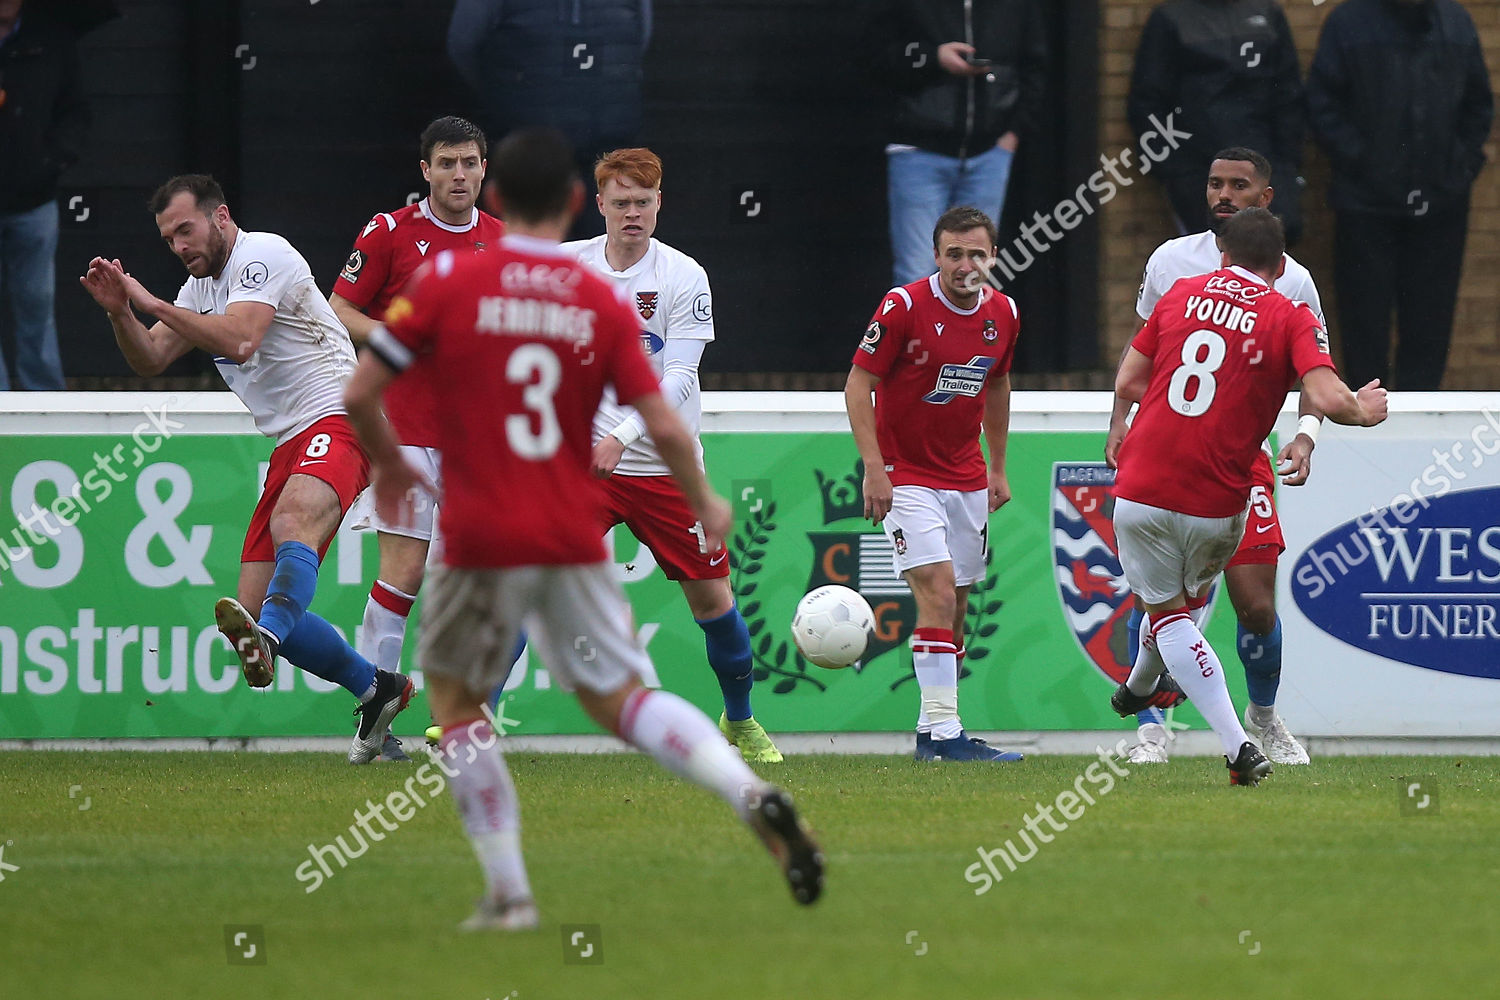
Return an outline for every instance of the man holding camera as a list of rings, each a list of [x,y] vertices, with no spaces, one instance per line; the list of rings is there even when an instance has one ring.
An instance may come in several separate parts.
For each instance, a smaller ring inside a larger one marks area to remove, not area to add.
[[[871,19],[867,48],[880,84],[892,92],[894,102],[888,146],[888,192],[894,285],[905,285],[934,273],[931,232],[938,217],[951,206],[973,205],[1000,222],[1014,154],[1020,141],[1040,123],[1048,55],[1044,24],[1035,0],[883,0],[881,8]]]

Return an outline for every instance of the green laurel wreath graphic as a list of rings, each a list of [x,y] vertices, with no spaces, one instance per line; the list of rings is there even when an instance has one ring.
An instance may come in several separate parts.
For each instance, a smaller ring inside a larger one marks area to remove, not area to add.
[[[1003,600],[989,598],[998,583],[999,571],[995,564],[993,549],[985,552],[986,576],[971,586],[968,598],[968,607],[965,618],[966,655],[964,664],[960,666],[959,675],[960,680],[972,674],[967,664],[987,658],[991,651],[989,646],[982,641],[994,635],[999,626],[991,619],[1003,606]],[[889,686],[893,691],[906,682],[916,680],[914,668]]]
[[[781,677],[772,688],[772,694],[787,694],[804,682],[815,686],[821,692],[826,691],[826,685],[808,673],[809,664],[788,639],[775,640],[767,625],[760,601],[748,599],[757,591],[758,583],[750,579],[761,571],[771,533],[778,527],[773,519],[777,507],[774,501],[749,514],[743,528],[737,529],[731,540],[734,553],[731,585],[737,599],[743,601],[739,609],[749,631],[753,661],[752,678],[757,683],[768,680],[773,673]]]

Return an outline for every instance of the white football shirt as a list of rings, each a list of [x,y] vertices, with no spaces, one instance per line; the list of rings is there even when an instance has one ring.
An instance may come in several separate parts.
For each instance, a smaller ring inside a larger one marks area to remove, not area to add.
[[[175,305],[202,314],[224,315],[229,304],[241,301],[259,302],[275,307],[274,316],[257,351],[246,362],[237,365],[225,356],[213,358],[223,379],[250,411],[259,430],[279,445],[325,416],[343,413],[343,387],[355,369],[356,359],[350,336],[316,285],[306,260],[280,235],[240,230],[237,235],[228,260],[219,277],[189,278],[178,293]]]
[[[1149,258],[1138,294],[1136,312],[1142,321],[1148,320],[1158,300],[1180,279],[1214,272],[1221,268],[1221,253],[1212,230],[1172,239],[1159,246]],[[1326,325],[1317,289],[1309,271],[1287,253],[1284,274],[1273,283],[1275,290],[1293,301],[1307,304],[1322,324]]]
[[[642,344],[662,383],[664,395],[697,440],[701,421],[701,396],[696,363],[704,346],[714,339],[711,295],[705,270],[691,257],[653,238],[643,259],[623,271],[614,271],[605,258],[606,235],[562,244],[562,248],[610,280],[640,318]],[[615,473],[628,476],[655,476],[671,474],[648,435],[643,435],[626,447]],[[643,429],[635,409],[618,404],[612,387],[607,387],[592,428],[595,443],[628,420]],[[701,441],[697,445],[698,460],[702,464]]]

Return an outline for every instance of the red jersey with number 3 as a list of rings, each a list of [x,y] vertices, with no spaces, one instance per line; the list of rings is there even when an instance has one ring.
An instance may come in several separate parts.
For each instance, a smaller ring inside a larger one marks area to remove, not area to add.
[[[625,405],[659,390],[659,382],[642,348],[636,314],[601,276],[550,241],[510,236],[482,255],[440,254],[389,307],[384,327],[373,331],[369,347],[398,372],[429,376],[443,391],[437,422],[444,491],[440,515],[448,565],[472,568],[596,563],[607,557],[598,529],[604,498],[602,486],[590,473],[593,418],[607,384]]]
[[[977,305],[966,311],[953,306],[941,292],[937,274],[892,290],[884,297],[854,354],[853,364],[881,378],[875,394],[877,439],[892,484],[969,491],[987,488],[986,465],[979,444],[988,382],[1009,373],[1019,330],[1018,313],[1013,299],[990,288],[982,288]]]
[[[427,199],[392,213],[380,213],[366,224],[332,290],[374,319],[383,320],[389,305],[421,266],[442,251],[475,252],[497,245],[505,230],[502,221],[473,208],[469,224],[454,227],[433,216]],[[420,374],[390,385],[383,401],[387,415],[403,444],[435,448],[437,442],[436,405],[432,389]]]
[[[1325,330],[1307,305],[1290,301],[1248,270],[1233,266],[1208,274],[1181,279],[1163,296],[1130,346],[1153,360],[1149,386],[1120,450],[1114,495],[1148,505],[1200,517],[1229,517],[1245,511],[1252,484],[1254,463],[1289,390],[1306,373],[1317,367],[1333,367]]]

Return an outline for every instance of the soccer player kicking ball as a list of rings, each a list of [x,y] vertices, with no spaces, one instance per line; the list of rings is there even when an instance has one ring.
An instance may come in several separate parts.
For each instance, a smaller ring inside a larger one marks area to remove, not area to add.
[[[954,208],[939,217],[933,236],[937,274],[887,292],[856,350],[844,393],[849,420],[864,468],[864,512],[892,541],[896,566],[913,591],[918,615],[912,641],[914,669],[920,690],[915,759],[1017,761],[1021,754],[997,749],[967,737],[958,715],[958,679],[969,588],[984,575],[988,516],[1010,500],[1005,464],[1009,418],[1010,368],[1020,325],[1014,300],[986,286],[983,275],[995,253],[996,233],[992,220],[975,208]],[[988,466],[978,444],[981,428],[990,449]]]
[[[380,407],[385,386],[424,369],[445,393],[438,424],[445,489],[439,516],[445,555],[430,572],[427,615],[417,648],[456,803],[485,874],[486,894],[463,928],[516,930],[537,927],[538,917],[521,854],[517,797],[490,723],[481,713],[489,693],[511,668],[510,649],[524,623],[543,662],[594,719],[678,775],[717,793],[760,835],[779,862],[798,902],[811,904],[822,890],[823,858],[785,793],[757,778],[709,719],[682,698],[641,686],[649,661],[634,637],[631,614],[597,531],[604,495],[592,473],[590,428],[606,385],[637,412],[702,527],[710,550],[718,549],[732,522],[728,504],[710,490],[696,460],[692,436],[664,399],[640,344],[638,320],[607,282],[557,246],[584,197],[567,143],[555,131],[530,129],[511,134],[495,150],[492,166],[508,236],[485,255],[439,254],[389,310],[387,325],[375,328],[346,395],[351,420],[370,452],[377,502],[386,521],[398,524],[420,472],[406,463]]]
[[[346,419],[342,396],[356,359],[348,334],[319,292],[304,258],[280,235],[243,231],[234,224],[219,184],[205,174],[170,178],[150,201],[161,237],[190,273],[173,304],[153,296],[116,261],[95,257],[80,282],[108,315],[121,351],[136,374],[155,375],[195,346],[210,353],[226,382],[250,411],[259,430],[276,440],[262,494],[247,528],[236,598],[221,598],[214,609],[219,628],[237,651],[245,678],[252,688],[270,686],[277,654],[323,679],[339,684],[359,698],[357,731],[349,755],[350,763],[368,763],[379,753],[394,716],[408,705],[414,686],[403,674],[377,668],[354,651],[330,624],[307,610],[314,596],[319,564],[349,506],[367,483],[368,463]],[[147,329],[131,306],[159,320]]]
[[[668,578],[679,583],[696,624],[703,630],[708,661],[720,684],[725,709],[718,726],[749,762],[774,763],[784,759],[750,708],[753,664],[749,633],[729,583],[730,567],[728,550],[709,547],[701,524],[670,475],[640,416],[606,388],[603,403],[593,423],[592,473],[603,479],[608,499],[600,524],[602,532],[622,523],[647,547]],[[606,234],[590,240],[565,243],[562,247],[609,279],[638,313],[639,338],[660,378],[662,394],[694,435],[694,449],[701,466],[703,449],[697,439],[701,405],[698,368],[705,347],[714,339],[711,295],[704,269],[691,257],[653,238],[661,202],[662,161],[647,148],[607,152],[596,164],[597,204],[606,224]]]
[[[1253,785],[1270,772],[1271,764],[1242,728],[1228,693],[1219,659],[1200,631],[1207,589],[1241,543],[1262,441],[1270,431],[1286,394],[1299,380],[1316,408],[1341,425],[1374,426],[1387,418],[1386,391],[1374,380],[1354,394],[1335,373],[1323,325],[1305,304],[1294,303],[1271,287],[1285,269],[1282,225],[1267,209],[1255,207],[1237,211],[1220,230],[1221,268],[1210,274],[1180,280],[1163,296],[1127,351],[1116,380],[1116,394],[1141,406],[1120,447],[1113,518],[1126,580],[1145,605],[1149,626],[1142,634],[1135,664],[1110,701],[1122,718],[1142,710],[1159,685],[1174,679],[1221,738],[1232,785]]]
[[[1243,540],[1223,572],[1226,588],[1238,620],[1237,651],[1244,669],[1249,699],[1243,720],[1273,764],[1308,764],[1308,754],[1274,709],[1282,667],[1282,632],[1276,605],[1277,560],[1285,548],[1274,498],[1275,478],[1268,442],[1254,465],[1251,501]],[[1239,209],[1270,206],[1274,195],[1270,164],[1258,151],[1235,146],[1218,152],[1210,165],[1206,187],[1208,228],[1203,232],[1170,240],[1158,247],[1147,263],[1135,310],[1144,324],[1160,299],[1180,278],[1206,274],[1219,269],[1221,254],[1216,234]],[[1309,476],[1311,455],[1322,420],[1302,393],[1299,432],[1277,457],[1288,486],[1302,485]],[[1129,751],[1132,763],[1164,763],[1168,760],[1168,740],[1159,708],[1149,708],[1138,715],[1140,742]],[[1307,269],[1288,254],[1275,289],[1293,301],[1306,304],[1321,324],[1325,322],[1316,285]],[[1106,449],[1106,461],[1113,465],[1132,402],[1117,399]],[[1138,601],[1129,621],[1131,647],[1135,650],[1144,616]]]

